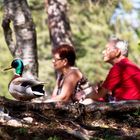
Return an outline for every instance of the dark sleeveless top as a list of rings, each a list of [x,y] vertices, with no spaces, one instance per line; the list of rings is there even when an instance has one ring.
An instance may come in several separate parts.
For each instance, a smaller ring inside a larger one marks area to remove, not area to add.
[[[57,94],[58,96],[61,92],[62,87],[64,82],[64,77],[62,73],[60,76],[59,74],[58,81],[58,85]]]
[[[72,97],[71,95],[71,99],[74,103],[76,101],[75,98],[76,93],[77,93],[89,87],[90,87],[90,83],[88,82],[87,78],[83,76],[77,83],[73,92]],[[64,82],[65,77],[61,74],[58,78],[58,87],[57,94],[58,96],[61,92],[62,87]]]

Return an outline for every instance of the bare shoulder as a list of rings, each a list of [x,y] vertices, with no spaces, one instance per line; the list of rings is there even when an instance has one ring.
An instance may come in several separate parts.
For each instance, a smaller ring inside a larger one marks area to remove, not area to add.
[[[82,73],[79,69],[80,68],[74,67],[72,67],[70,73],[69,72],[69,77],[72,78],[72,77],[75,78],[79,79],[82,78],[83,74]]]

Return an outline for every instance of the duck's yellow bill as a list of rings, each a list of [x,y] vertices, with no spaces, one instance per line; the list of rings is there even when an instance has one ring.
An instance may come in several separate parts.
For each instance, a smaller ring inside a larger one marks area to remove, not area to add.
[[[6,71],[12,69],[14,67],[11,67],[3,69],[3,71]]]

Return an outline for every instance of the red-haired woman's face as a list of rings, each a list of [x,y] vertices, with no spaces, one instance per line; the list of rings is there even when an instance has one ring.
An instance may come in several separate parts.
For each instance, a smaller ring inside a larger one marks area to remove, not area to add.
[[[57,53],[53,55],[52,61],[53,65],[56,70],[60,70],[64,68],[66,65],[66,59],[60,58],[59,54]]]
[[[58,58],[59,57],[60,58],[64,58],[63,61],[64,59],[67,60],[68,65],[73,66],[74,66],[76,57],[75,51],[73,47],[67,45],[63,45],[58,47],[57,47],[52,50],[52,54],[55,55],[55,54],[59,54]]]

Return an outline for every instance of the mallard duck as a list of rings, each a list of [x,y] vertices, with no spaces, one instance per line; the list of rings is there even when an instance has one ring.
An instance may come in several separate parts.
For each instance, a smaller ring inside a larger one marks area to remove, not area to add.
[[[23,61],[20,59],[16,59],[12,61],[11,66],[12,67],[4,69],[4,71],[14,68],[15,69],[15,73],[13,77],[8,86],[9,91],[10,93],[15,99],[24,101],[31,100],[31,99],[43,96],[45,93],[44,88],[43,90],[44,86],[45,83],[43,82],[38,81],[38,80],[26,78],[22,77],[23,70],[24,68]]]

